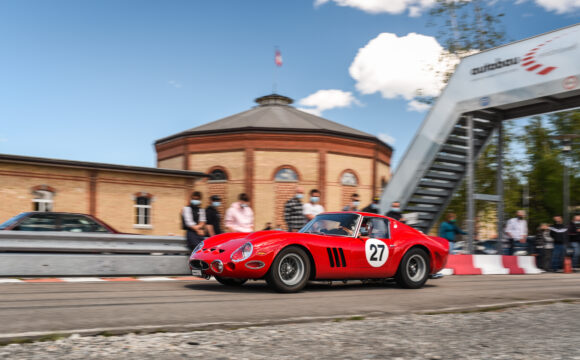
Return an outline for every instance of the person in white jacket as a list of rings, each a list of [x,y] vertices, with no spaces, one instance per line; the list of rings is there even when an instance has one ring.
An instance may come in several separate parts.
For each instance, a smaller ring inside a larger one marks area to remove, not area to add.
[[[526,219],[526,214],[524,210],[517,210],[516,217],[509,219],[506,225],[505,232],[506,238],[508,242],[506,250],[507,250],[506,255],[513,255],[515,242],[518,241],[523,244],[525,244],[527,240],[528,232],[528,228]]]

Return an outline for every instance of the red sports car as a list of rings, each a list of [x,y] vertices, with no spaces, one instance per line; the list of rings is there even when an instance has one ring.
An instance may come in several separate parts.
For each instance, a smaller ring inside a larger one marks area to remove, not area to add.
[[[337,212],[319,214],[298,232],[262,231],[251,233],[227,233],[211,237],[199,244],[192,252],[189,263],[193,275],[208,278],[213,275],[220,283],[228,285],[241,285],[249,279],[265,279],[269,285],[279,292],[296,292],[302,290],[308,281],[385,279],[394,278],[399,285],[406,288],[421,288],[432,274],[439,272],[446,264],[449,246],[447,240],[426,235],[396,220],[379,215],[359,212]]]

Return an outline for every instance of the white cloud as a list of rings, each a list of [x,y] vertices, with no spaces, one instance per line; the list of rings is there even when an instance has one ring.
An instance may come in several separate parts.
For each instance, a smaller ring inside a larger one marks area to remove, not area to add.
[[[430,108],[431,106],[428,104],[412,99],[407,105],[407,110],[409,111],[424,112]]]
[[[435,4],[436,0],[315,0],[314,6],[317,7],[329,2],[335,2],[338,6],[355,8],[371,14],[385,13],[394,14],[400,14],[409,8],[409,16],[416,17],[420,15],[421,11],[430,7]]]
[[[390,145],[394,145],[396,141],[397,140],[393,137],[387,134],[383,133],[379,133],[377,137],[382,141]]]
[[[182,86],[183,85],[179,82],[175,80],[171,80],[167,82],[169,83],[168,84],[175,88],[181,88]]]
[[[553,11],[559,14],[569,12],[573,12],[580,9],[580,0],[535,0],[535,3],[548,11]]]
[[[336,108],[342,108],[351,106],[353,104],[360,104],[358,100],[353,95],[351,92],[347,92],[335,89],[329,89],[325,90],[320,90],[298,101],[301,106],[308,107],[299,109],[316,115],[320,115],[324,111]]]
[[[359,50],[349,69],[350,74],[356,81],[356,89],[364,94],[380,93],[386,99],[403,98],[410,101],[420,93],[423,96],[438,96],[444,85],[444,74],[458,63],[458,59],[446,53],[434,37],[413,33],[400,37],[390,33],[382,33]],[[417,104],[413,103],[409,105],[414,112],[422,108]]]

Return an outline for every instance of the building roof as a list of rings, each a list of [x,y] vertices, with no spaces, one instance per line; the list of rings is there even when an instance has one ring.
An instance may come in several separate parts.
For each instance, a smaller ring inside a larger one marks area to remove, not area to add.
[[[179,133],[157,140],[154,144],[158,144],[184,137],[202,135],[248,132],[291,133],[297,133],[302,134],[307,133],[332,135],[350,138],[370,140],[392,149],[392,148],[373,135],[314,115],[297,109],[291,106],[293,99],[277,94],[272,94],[255,99],[259,105],[246,111],[217,120]]]
[[[113,164],[89,162],[68,160],[34,157],[5,154],[0,154],[0,162],[5,162],[40,165],[57,166],[97,170],[105,170],[125,172],[140,173],[185,177],[210,177],[210,175],[200,172],[181,170],[166,169],[147,167],[121,165]]]

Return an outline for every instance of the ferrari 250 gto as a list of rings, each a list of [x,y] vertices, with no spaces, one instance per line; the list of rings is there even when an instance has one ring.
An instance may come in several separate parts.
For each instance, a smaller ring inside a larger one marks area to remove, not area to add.
[[[192,252],[189,263],[193,275],[208,278],[212,276],[222,284],[234,286],[243,284],[249,279],[265,279],[269,285],[279,292],[298,292],[310,281],[393,279],[403,288],[421,288],[429,277],[441,270],[446,265],[449,245],[445,239],[426,235],[396,220],[379,215],[359,212],[334,212],[319,214],[298,232],[270,231],[261,231],[250,233],[227,233],[211,237],[200,243]]]

